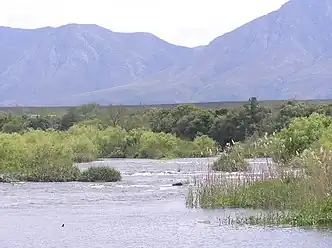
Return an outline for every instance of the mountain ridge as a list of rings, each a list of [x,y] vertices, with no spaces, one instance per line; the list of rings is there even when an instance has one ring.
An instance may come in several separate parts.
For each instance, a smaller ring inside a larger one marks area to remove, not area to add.
[[[51,29],[45,28],[32,35],[23,30],[10,34],[14,37],[26,36],[27,44],[21,44],[15,40],[9,44],[0,41],[0,51],[11,51],[7,61],[0,61],[0,102],[4,105],[12,104],[33,105],[76,105],[91,102],[107,104],[153,104],[170,103],[245,100],[252,96],[273,100],[295,98],[332,98],[332,74],[330,70],[332,63],[332,0],[290,0],[279,9],[256,19],[212,40],[208,45],[194,48],[173,45],[151,34],[142,32],[128,33],[114,32],[93,24],[70,24]],[[12,58],[23,52],[24,56],[18,62]],[[14,51],[7,48],[18,46]]]

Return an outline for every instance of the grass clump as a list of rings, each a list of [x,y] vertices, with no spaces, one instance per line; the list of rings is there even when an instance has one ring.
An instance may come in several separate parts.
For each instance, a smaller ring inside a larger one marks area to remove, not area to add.
[[[296,207],[303,194],[300,189],[301,185],[300,180],[292,179],[281,180],[279,179],[274,179],[272,180],[260,181],[252,183],[245,187],[237,187],[232,190],[227,192],[219,196],[217,200],[217,206],[222,207],[231,207],[261,209],[276,209],[280,210],[287,209],[292,209]],[[292,196],[292,201],[288,201],[288,198]]]
[[[100,167],[90,167],[85,171],[82,172],[80,176],[79,180],[85,182],[113,182],[120,181],[121,179],[121,175],[119,171],[113,168],[111,168],[106,166],[102,166]]]
[[[278,225],[305,226],[332,226],[332,197],[330,197],[330,190],[327,184],[325,185],[315,177],[307,177],[301,176],[297,177],[289,176],[261,181],[245,182],[231,185],[216,181],[200,185],[195,192],[191,192],[190,197],[189,207],[216,208],[238,208],[262,210],[266,213],[255,216],[237,217],[231,220],[232,223]]]
[[[77,167],[67,164],[59,165],[53,164],[49,164],[46,166],[36,167],[30,170],[28,170],[26,174],[21,174],[19,178],[18,177],[19,181],[42,182],[66,182],[77,181],[80,176],[80,171]]]

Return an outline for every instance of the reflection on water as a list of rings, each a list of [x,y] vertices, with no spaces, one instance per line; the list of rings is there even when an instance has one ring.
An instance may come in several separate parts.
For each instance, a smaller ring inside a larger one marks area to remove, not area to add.
[[[213,158],[207,159],[147,160],[123,160],[117,159],[92,163],[114,166],[122,172],[123,178],[122,182],[116,183],[46,183],[0,184],[0,248],[75,248],[110,247],[114,248],[137,247],[152,248],[175,247],[179,248],[226,247],[253,248],[265,247],[300,248],[332,248],[332,233],[325,231],[306,230],[293,228],[271,228],[219,226],[218,218],[234,214],[234,210],[214,210],[186,209],[185,204],[186,187],[171,187],[172,183],[182,181],[192,180],[194,176],[202,175],[207,169],[207,164],[211,162]],[[81,165],[83,169],[90,165]],[[236,210],[240,214],[245,210]]]

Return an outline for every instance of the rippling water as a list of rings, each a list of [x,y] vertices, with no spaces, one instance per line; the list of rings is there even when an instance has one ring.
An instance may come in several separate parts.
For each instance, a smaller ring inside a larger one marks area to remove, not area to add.
[[[190,180],[195,176],[202,175],[207,170],[207,166],[214,158],[208,159],[183,159],[163,161],[157,160],[123,160],[117,159],[92,163],[93,166],[100,164],[114,166],[122,172],[123,178],[122,182],[116,183],[46,183],[0,184],[0,248],[98,248],[139,248],[161,248],[166,247],[187,248],[218,247],[261,248],[286,247],[295,248],[332,248],[332,233],[328,231],[307,230],[292,228],[271,228],[219,226],[217,218],[232,214],[236,210],[192,210],[185,207],[186,187],[172,187],[171,183]],[[92,164],[87,164],[80,167],[85,168]]]

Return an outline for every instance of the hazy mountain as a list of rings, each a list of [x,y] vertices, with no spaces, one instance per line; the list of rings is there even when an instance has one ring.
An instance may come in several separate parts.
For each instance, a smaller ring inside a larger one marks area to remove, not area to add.
[[[69,25],[58,28],[47,28],[32,30],[24,30],[0,28],[0,53],[5,55],[0,60],[0,102],[8,103],[12,102],[24,104],[80,104],[88,102],[134,104],[141,103],[162,103],[227,100],[245,100],[252,96],[256,96],[261,99],[302,98],[332,98],[332,0],[291,0],[278,10],[255,20],[213,40],[208,46],[191,49],[172,45],[163,41],[152,35],[143,33],[127,34],[112,32],[94,25]]]
[[[71,24],[57,28],[44,28],[32,30],[25,30],[0,27],[0,51],[2,55],[0,59],[0,102],[8,103],[31,104],[66,103],[66,99],[73,95],[113,87],[113,88],[130,83],[137,79],[163,70],[174,64],[180,59],[190,57],[192,50],[188,48],[176,46],[168,43],[151,34],[145,33],[116,33],[95,25],[83,25]],[[109,97],[106,101],[112,101]]]

